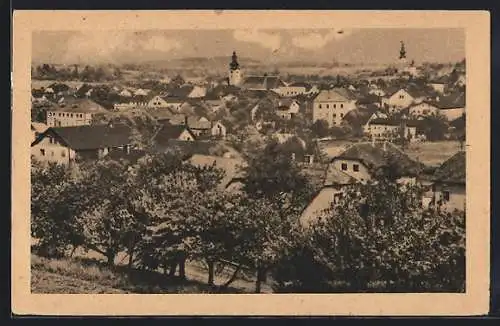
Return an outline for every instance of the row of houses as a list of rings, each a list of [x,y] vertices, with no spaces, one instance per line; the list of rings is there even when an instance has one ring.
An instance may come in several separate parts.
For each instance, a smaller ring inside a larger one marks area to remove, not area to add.
[[[360,143],[354,144],[332,159],[327,168],[323,186],[303,212],[301,216],[301,223],[306,226],[316,219],[322,216],[325,212],[339,201],[348,187],[359,183],[364,184],[370,181],[383,168],[390,168],[398,171],[399,175],[397,181],[400,185],[411,184],[419,184],[425,189],[422,198],[422,206],[427,208],[438,207],[447,211],[459,210],[465,211],[466,198],[465,193],[466,188],[465,151],[459,151],[443,163],[432,173],[427,173],[425,165],[410,158],[396,146],[388,142],[380,142],[376,143]]]
[[[398,174],[397,182],[403,184],[418,183],[426,188],[422,198],[422,206],[427,207],[439,205],[441,209],[452,210],[465,210],[465,152],[460,151],[441,165],[431,174],[427,173],[425,165],[410,158],[396,146],[388,142],[354,143],[329,162],[325,173],[323,186],[301,215],[301,222],[306,225],[323,214],[325,210],[339,201],[347,187],[359,183],[364,184],[373,179],[380,169],[389,168],[396,170]],[[108,156],[112,158],[132,157],[139,149],[132,147],[132,132],[130,127],[120,124],[99,125],[64,127],[52,127],[39,134],[31,146],[32,158],[42,162],[53,162],[61,164],[70,165],[81,160],[94,160]],[[221,190],[238,191],[245,182],[240,168],[246,164],[241,158],[227,151],[222,155],[214,155],[209,149],[214,143],[199,141],[186,125],[174,125],[166,122],[154,133],[153,140],[155,150],[163,152],[179,148],[190,154],[186,156],[193,164],[202,165],[215,164],[227,172],[221,185]]]

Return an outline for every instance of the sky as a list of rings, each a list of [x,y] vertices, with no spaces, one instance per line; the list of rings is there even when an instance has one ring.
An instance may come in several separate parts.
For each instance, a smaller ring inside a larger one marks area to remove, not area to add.
[[[455,62],[465,58],[465,33],[463,29],[436,29],[387,29],[341,29],[297,30],[286,29],[276,30],[200,30],[102,31],[38,31],[33,33],[32,46],[32,62],[69,64],[78,63],[134,63],[190,57],[230,56],[234,50],[242,57],[273,63],[288,61],[305,61],[327,62],[387,64],[394,62],[398,57],[401,40],[405,43],[408,59],[417,62]]]

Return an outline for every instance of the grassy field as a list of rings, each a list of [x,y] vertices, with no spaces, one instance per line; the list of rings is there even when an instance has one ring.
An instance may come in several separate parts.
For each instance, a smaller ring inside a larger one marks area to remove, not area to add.
[[[438,142],[413,143],[404,151],[413,159],[418,160],[426,165],[431,166],[437,166],[441,164],[460,150],[460,143],[456,141],[442,141]]]
[[[129,269],[117,261],[118,265],[111,269],[97,259],[80,257],[57,259],[48,259],[32,254],[31,259],[31,289],[33,293],[76,293],[85,294],[104,293],[108,294],[117,293],[143,293],[154,294],[177,293],[252,293],[254,289],[254,281],[251,276],[244,276],[237,279],[228,289],[212,288],[206,285],[207,275],[205,267],[200,264],[190,263],[186,265],[186,272],[187,280],[182,280],[177,277],[169,277],[158,272]],[[222,273],[215,276],[215,284],[221,284],[230,277],[228,273]],[[263,284],[262,293],[272,292],[268,285]]]

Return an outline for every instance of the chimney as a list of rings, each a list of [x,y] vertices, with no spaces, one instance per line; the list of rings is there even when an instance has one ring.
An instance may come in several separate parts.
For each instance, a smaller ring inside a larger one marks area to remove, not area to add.
[[[188,125],[188,116],[186,115],[184,115],[184,122],[187,127]]]

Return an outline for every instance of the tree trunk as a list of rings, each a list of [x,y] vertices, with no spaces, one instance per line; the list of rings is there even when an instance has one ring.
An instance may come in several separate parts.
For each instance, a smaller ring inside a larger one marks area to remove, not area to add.
[[[222,285],[223,288],[227,288],[229,285],[235,281],[239,272],[241,268],[242,267],[238,266],[235,271],[232,275],[230,279]]]
[[[114,266],[114,262],[116,255],[117,254],[113,251],[109,250],[106,252],[107,264],[109,267],[113,267]]]
[[[207,260],[208,268],[208,285],[210,286],[214,286],[214,261],[210,261],[212,260],[208,261]]]
[[[175,261],[171,263],[170,267],[169,276],[172,277],[174,276],[177,268],[177,261]]]
[[[261,285],[264,280],[265,276],[265,270],[264,269],[259,267],[258,269],[257,267],[257,277],[255,285],[255,293],[261,293]]]
[[[186,279],[185,270],[185,266],[186,258],[182,257],[179,263],[179,277],[182,279]]]
[[[70,254],[70,258],[72,258],[75,252],[78,247],[79,246],[74,245],[72,250]]]
[[[128,269],[132,269],[133,267],[133,259],[134,251],[133,246],[129,251],[129,258],[128,265]]]

